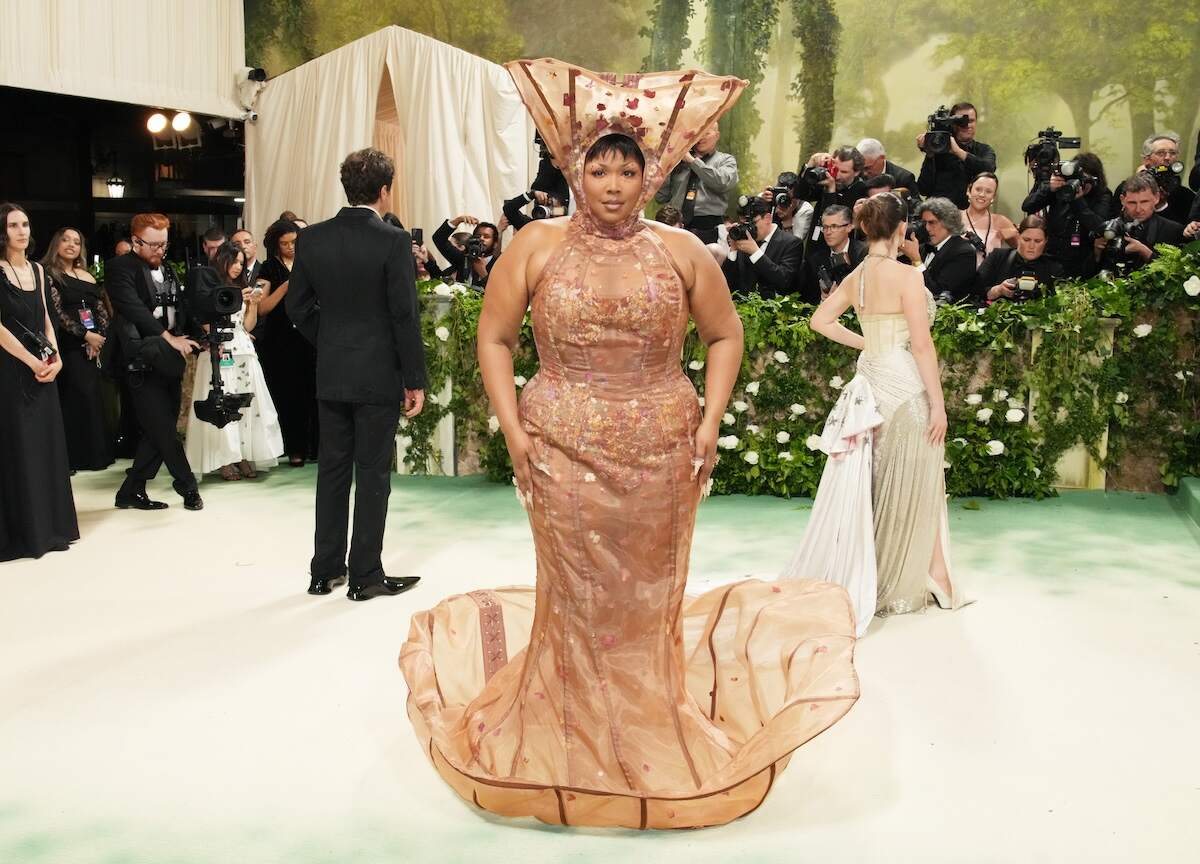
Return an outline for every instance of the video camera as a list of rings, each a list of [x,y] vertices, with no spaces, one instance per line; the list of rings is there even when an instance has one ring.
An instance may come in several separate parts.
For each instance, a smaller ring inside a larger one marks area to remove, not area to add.
[[[197,419],[219,428],[240,420],[242,411],[250,405],[254,395],[249,393],[228,393],[224,391],[221,369],[222,344],[233,340],[235,336],[232,318],[244,305],[240,287],[222,284],[215,269],[205,266],[191,271],[191,309],[194,322],[210,327],[205,339],[211,362],[210,392],[206,398],[192,403]]]
[[[965,114],[954,115],[943,105],[927,118],[927,130],[924,141],[924,152],[932,154],[943,154],[950,152],[950,140],[956,128],[964,128],[970,125],[970,117]]]
[[[1080,149],[1081,139],[1077,137],[1064,137],[1062,132],[1051,126],[1037,133],[1037,140],[1025,149],[1024,160],[1037,182],[1047,182],[1055,174],[1077,181],[1071,187],[1076,190],[1083,181],[1083,176],[1073,176],[1079,168],[1075,162],[1064,163],[1071,166],[1067,173],[1062,170],[1060,149]]]

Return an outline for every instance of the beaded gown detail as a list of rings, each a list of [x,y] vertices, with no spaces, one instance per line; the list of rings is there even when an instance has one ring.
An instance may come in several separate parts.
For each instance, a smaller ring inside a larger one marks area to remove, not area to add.
[[[700,486],[692,477],[693,438],[701,418],[697,394],[681,368],[681,350],[689,314],[688,296],[664,243],[654,229],[638,218],[611,230],[591,220],[579,180],[587,148],[601,135],[623,130],[638,141],[647,158],[644,204],[696,134],[731,106],[743,84],[735,79],[676,72],[614,80],[545,59],[510,64],[509,69],[547,144],[560,158],[580,205],[532,291],[531,315],[541,366],[520,396],[520,418],[537,451],[529,513],[537,557],[536,587],[473,591],[415,615],[399,661],[410,688],[409,715],[436,769],[464,800],[496,813],[570,825],[676,828],[721,824],[757,808],[795,749],[845,715],[860,692],[853,667],[853,614],[845,591],[833,584],[740,582],[688,599],[684,593]]]

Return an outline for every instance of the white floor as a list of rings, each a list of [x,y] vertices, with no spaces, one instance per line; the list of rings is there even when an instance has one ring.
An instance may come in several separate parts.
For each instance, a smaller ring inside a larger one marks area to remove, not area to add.
[[[979,603],[955,613],[936,611],[878,622],[856,650],[863,697],[845,719],[797,753],[765,804],[749,817],[722,828],[672,834],[570,830],[491,818],[461,803],[434,775],[410,730],[396,658],[411,613],[459,590],[532,581],[533,557],[527,528],[511,490],[478,484],[398,478],[393,495],[385,563],[391,573],[423,576],[413,592],[360,604],[305,595],[311,524],[311,469],[280,471],[260,483],[205,484],[206,510],[186,513],[162,482],[152,490],[173,504],[165,514],[111,510],[116,474],[78,476],[75,486],[83,539],[68,552],[0,566],[0,862],[115,862],[622,861],[688,861],[1157,862],[1197,860],[1200,832],[1200,532],[1162,498],[1128,499],[1110,513],[1101,497],[984,504],[979,512],[953,507],[954,559],[961,574],[970,574]],[[749,573],[767,576],[784,560],[807,515],[803,503],[764,499],[714,499],[701,508],[692,579],[701,588]]]

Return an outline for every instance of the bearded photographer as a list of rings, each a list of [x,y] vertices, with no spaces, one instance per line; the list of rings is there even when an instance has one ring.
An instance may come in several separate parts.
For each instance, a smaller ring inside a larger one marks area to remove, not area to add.
[[[1107,185],[1104,168],[1100,158],[1092,153],[1082,153],[1062,167],[1055,167],[1050,176],[1039,179],[1022,204],[1022,211],[1028,214],[1040,213],[1046,220],[1047,253],[1062,262],[1066,276],[1081,276],[1087,270],[1092,251],[1091,239],[1099,235],[1112,205],[1113,196]],[[1065,178],[1063,167],[1070,176]]]
[[[722,268],[731,292],[743,295],[757,293],[766,299],[794,293],[803,255],[803,242],[774,223],[772,203],[760,197],[746,199],[740,210],[740,221],[728,229],[729,252]]]
[[[977,261],[975,246],[963,236],[961,209],[948,199],[936,197],[928,199],[917,206],[916,213],[921,222],[920,231],[924,236],[906,237],[899,250],[913,261],[922,260],[918,268],[923,270],[926,287],[939,303],[957,303],[973,295],[976,281]],[[917,243],[925,239],[923,259]]]
[[[497,246],[500,232],[494,224],[481,221],[472,215],[461,215],[443,222],[433,235],[433,241],[437,249],[446,260],[455,281],[481,289],[486,288],[487,280],[498,257]],[[463,249],[457,248],[451,240],[454,229],[464,224],[474,226],[471,235]]]
[[[1160,198],[1156,211],[1167,219],[1182,225],[1193,221],[1192,212],[1196,194],[1183,183],[1184,164],[1180,160],[1180,137],[1172,132],[1164,132],[1147,138],[1142,144],[1142,163],[1137,170],[1138,174],[1147,174],[1152,177],[1159,189]],[[1114,191],[1114,201],[1109,215],[1116,217],[1120,212],[1119,199],[1124,189],[1124,182]]]
[[[103,366],[125,376],[141,437],[133,462],[114,500],[118,509],[160,510],[168,504],[147,498],[145,484],[155,477],[164,461],[173,479],[173,489],[182,497],[186,510],[201,510],[203,505],[194,474],[175,429],[181,401],[181,381],[187,358],[201,346],[191,337],[191,325],[183,292],[171,268],[163,261],[168,242],[169,219],[160,213],[136,214],[131,223],[133,251],[105,263],[105,283],[115,316],[109,332],[118,336],[107,340],[101,358]]]
[[[1099,235],[1093,240],[1093,254],[1084,275],[1091,277],[1102,270],[1114,271],[1121,275],[1139,269],[1158,255],[1154,247],[1159,244],[1180,245],[1184,242],[1183,226],[1166,218],[1156,211],[1160,198],[1160,191],[1154,179],[1145,173],[1138,173],[1123,182],[1120,187],[1121,214],[1104,224]]]
[[[705,244],[718,243],[718,226],[722,224],[728,205],[728,195],[737,186],[739,175],[736,159],[733,155],[716,150],[720,135],[719,126],[713,125],[701,133],[694,148],[683,156],[682,160],[655,195],[655,200],[660,204],[670,204],[680,210],[685,228],[695,234]]]
[[[804,301],[818,306],[850,271],[865,259],[868,249],[867,243],[853,237],[853,218],[851,208],[841,205],[833,205],[822,212],[820,230],[823,239],[821,243],[810,245],[804,264],[804,271],[801,290]]]
[[[947,112],[942,109],[929,117],[929,130],[916,137],[917,148],[925,154],[918,180],[918,191],[922,196],[948,198],[961,210],[968,208],[967,186],[970,180],[982,172],[996,172],[996,154],[989,145],[976,140],[977,111],[974,105],[966,101],[957,103]]]

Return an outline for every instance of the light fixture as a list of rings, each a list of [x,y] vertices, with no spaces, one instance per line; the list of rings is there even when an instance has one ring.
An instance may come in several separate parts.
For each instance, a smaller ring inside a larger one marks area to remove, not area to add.
[[[151,134],[157,134],[162,132],[167,127],[168,121],[164,113],[156,112],[147,119],[146,127]]]
[[[171,121],[172,128],[177,132],[183,132],[189,128],[192,122],[191,116],[187,111],[182,111],[175,114]]]
[[[106,185],[110,198],[123,198],[126,184],[124,180],[116,172],[106,181]]]

